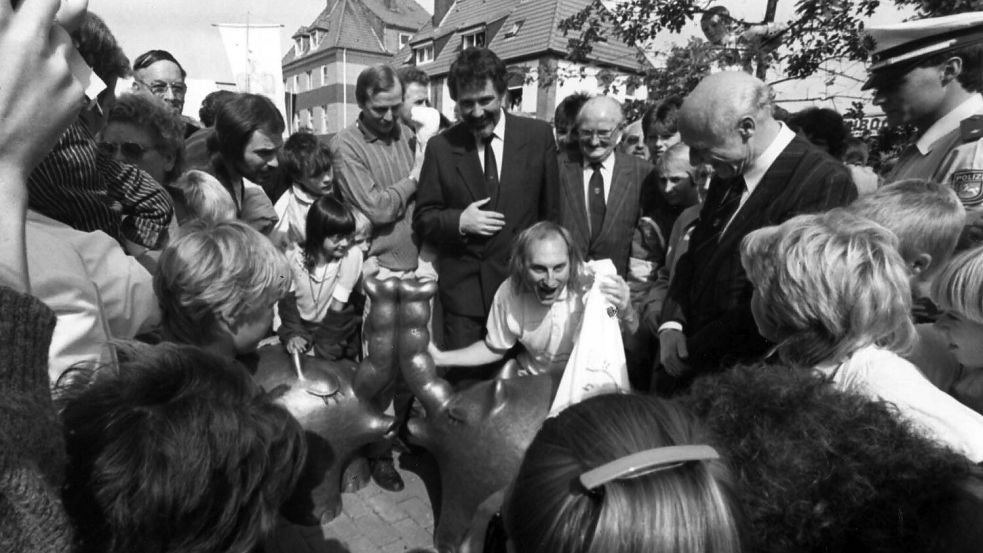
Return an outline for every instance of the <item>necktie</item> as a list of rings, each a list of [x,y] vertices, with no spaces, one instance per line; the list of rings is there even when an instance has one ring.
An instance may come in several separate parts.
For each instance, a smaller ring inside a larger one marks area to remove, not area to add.
[[[498,185],[498,171],[496,159],[492,145],[493,135],[487,137],[483,138],[484,146],[484,171],[486,191],[490,197],[497,193]]]
[[[715,233],[722,233],[731,219],[737,211],[740,205],[741,198],[746,188],[746,184],[743,175],[738,175],[726,183],[727,189],[717,208],[714,211],[710,222]]]
[[[602,227],[606,209],[605,205],[603,177],[601,173],[601,163],[590,163],[593,170],[589,183],[588,190],[588,210],[591,232],[591,241],[595,240],[600,233]]]

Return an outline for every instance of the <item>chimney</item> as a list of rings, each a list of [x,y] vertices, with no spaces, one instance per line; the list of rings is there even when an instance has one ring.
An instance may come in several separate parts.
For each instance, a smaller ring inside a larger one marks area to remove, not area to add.
[[[434,11],[432,19],[433,27],[437,28],[454,3],[454,0],[434,0]]]

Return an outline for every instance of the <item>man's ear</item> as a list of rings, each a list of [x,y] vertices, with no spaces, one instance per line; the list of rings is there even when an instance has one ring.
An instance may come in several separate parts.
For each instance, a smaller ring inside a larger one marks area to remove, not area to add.
[[[963,59],[957,56],[953,56],[945,61],[942,66],[942,73],[941,77],[943,85],[947,85],[961,75],[963,68]]]
[[[910,273],[915,277],[920,279],[931,268],[933,259],[931,255],[923,252],[915,256],[908,264]]]
[[[753,117],[749,116],[745,116],[738,121],[737,128],[738,133],[745,142],[750,140],[753,136],[756,130],[756,123]]]

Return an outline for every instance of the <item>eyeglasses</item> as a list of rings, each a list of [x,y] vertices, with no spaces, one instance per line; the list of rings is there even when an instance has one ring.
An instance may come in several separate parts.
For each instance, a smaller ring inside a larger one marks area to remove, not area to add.
[[[162,81],[155,81],[151,83],[147,83],[139,80],[135,81],[148,88],[155,95],[164,95],[169,88],[174,96],[183,97],[187,91],[187,86],[183,83],[173,82],[175,83],[170,83]]]
[[[103,153],[109,156],[114,156],[118,150],[127,158],[137,160],[142,158],[150,148],[144,146],[138,143],[132,142],[126,142],[120,143],[105,141],[98,142],[98,149]]]
[[[613,136],[620,130],[616,128],[609,130],[592,130],[592,131],[581,129],[577,130],[578,137],[583,140],[588,140],[595,137],[600,140],[604,141],[611,140]]]

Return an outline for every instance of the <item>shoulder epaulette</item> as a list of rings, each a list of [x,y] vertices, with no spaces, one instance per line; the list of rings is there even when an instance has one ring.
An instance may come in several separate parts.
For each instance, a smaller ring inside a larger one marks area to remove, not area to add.
[[[960,132],[962,142],[969,142],[978,140],[983,138],[983,115],[977,114],[964,119],[960,123]]]

